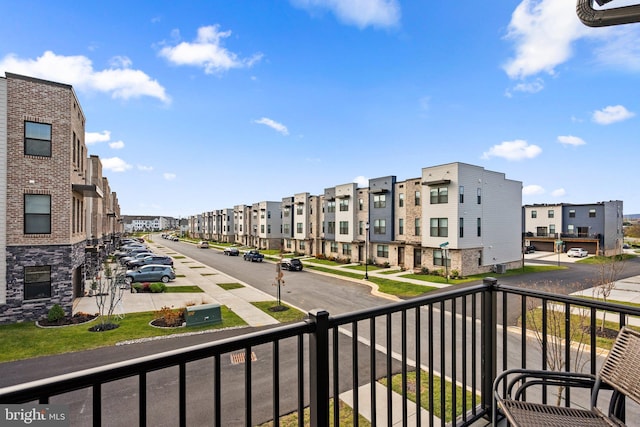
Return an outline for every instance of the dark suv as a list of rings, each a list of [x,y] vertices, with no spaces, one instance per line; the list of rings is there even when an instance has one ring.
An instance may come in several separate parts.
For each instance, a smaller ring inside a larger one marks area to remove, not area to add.
[[[296,258],[292,259],[283,259],[281,262],[281,268],[285,270],[296,271],[302,271],[303,269],[303,265],[300,259],[294,259]]]

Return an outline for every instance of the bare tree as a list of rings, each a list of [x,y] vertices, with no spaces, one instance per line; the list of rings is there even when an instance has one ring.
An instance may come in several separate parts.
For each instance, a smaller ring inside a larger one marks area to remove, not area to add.
[[[614,256],[606,258],[599,264],[597,282],[594,289],[596,295],[601,297],[606,304],[611,293],[615,288],[615,283],[625,267],[626,258],[622,255],[616,255]],[[603,311],[601,320],[600,331],[604,333],[606,317],[606,311]]]
[[[112,329],[116,327],[113,321],[114,313],[117,306],[121,303],[124,292],[127,288],[124,279],[124,270],[116,263],[116,268],[112,269],[109,263],[105,262],[101,273],[92,284],[93,289],[95,284],[96,293],[95,297],[100,317],[100,325],[98,329],[102,331]]]
[[[550,301],[543,302],[539,300],[529,300],[526,314],[527,326],[533,333],[542,351],[546,347],[546,354],[542,355],[546,358],[548,371],[562,371],[569,370],[575,372],[582,372],[589,361],[587,347],[590,336],[590,311],[585,307],[574,307],[570,308],[566,305],[560,304]],[[556,396],[556,406],[561,404],[564,387],[559,385]],[[570,359],[566,360],[566,346],[571,346]],[[546,309],[546,337],[543,321],[543,309]]]

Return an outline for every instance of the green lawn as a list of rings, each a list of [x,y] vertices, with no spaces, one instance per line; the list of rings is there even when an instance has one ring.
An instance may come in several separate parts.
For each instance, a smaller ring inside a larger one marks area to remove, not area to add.
[[[251,304],[273,317],[280,322],[284,323],[302,320],[306,317],[306,313],[300,311],[286,304],[280,304],[288,309],[280,311],[276,311],[270,310],[277,306],[277,302],[272,300],[273,301],[252,302]]]
[[[168,286],[165,288],[165,292],[168,293],[202,293],[204,292],[199,286],[195,285],[186,285],[184,286]]]
[[[350,427],[356,424],[353,421],[354,414],[352,408],[347,405],[343,402],[339,400],[339,427]],[[295,412],[279,417],[279,425],[283,427],[296,427],[300,425],[297,412]],[[334,427],[334,401],[331,397],[329,404],[329,426]],[[303,413],[304,419],[302,425],[306,426],[310,426],[310,411],[309,407],[306,407]],[[358,425],[364,427],[368,427],[371,425],[369,421],[360,414],[358,418]],[[271,427],[274,425],[273,421],[259,425],[259,427]]]
[[[543,266],[524,266],[524,268],[520,268],[508,270],[505,274],[487,273],[469,276],[461,279],[454,279],[450,278],[447,283],[447,278],[438,275],[422,274],[415,274],[411,273],[399,276],[401,277],[437,283],[462,284],[481,280],[487,277],[495,277],[497,278],[509,276],[515,276],[525,274],[536,273],[564,269],[568,268],[560,265],[560,267],[553,265],[547,265]]]
[[[155,317],[153,312],[133,313],[127,313],[124,319],[117,321],[120,326],[113,330],[102,332],[91,332],[87,329],[99,323],[98,319],[86,324],[54,328],[40,328],[33,322],[26,322],[0,326],[0,363],[37,357],[85,350],[114,345],[118,342],[135,339],[158,336],[164,336],[181,333],[241,326],[246,326],[246,322],[225,306],[221,306],[221,311],[223,322],[219,324],[184,328],[158,328],[148,325]]]
[[[231,282],[233,283],[219,283],[216,285],[226,290],[231,290],[235,289],[244,288],[244,285],[241,284],[236,282]]]
[[[623,262],[629,259],[637,257],[636,255],[630,254],[621,254],[610,257],[600,256],[593,256],[581,259],[576,261],[577,263],[590,264],[603,264],[615,262]]]

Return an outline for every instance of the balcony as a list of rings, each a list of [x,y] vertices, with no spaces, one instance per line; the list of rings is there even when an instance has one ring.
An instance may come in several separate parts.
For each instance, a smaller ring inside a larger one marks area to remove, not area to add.
[[[441,424],[468,426],[489,425],[492,411],[492,384],[498,373],[510,368],[573,370],[576,366],[584,372],[596,373],[604,353],[602,341],[595,333],[605,313],[613,333],[624,325],[637,323],[640,309],[501,285],[490,277],[480,284],[452,287],[417,298],[338,316],[319,310],[309,313],[308,320],[64,375],[0,389],[0,402],[4,404],[33,402],[68,405],[72,425],[256,425],[272,420],[279,426],[279,416],[294,413],[303,421],[306,408],[310,411],[305,425],[323,426],[344,424],[345,414],[353,420],[352,425],[360,425],[358,414],[369,420],[372,425],[391,425],[399,421],[404,425]],[[588,405],[588,396],[567,393],[550,386],[543,386],[526,398],[544,401]],[[627,419],[637,419],[638,408],[627,403]],[[397,384],[397,393],[378,381]],[[331,404],[335,396],[349,406]],[[425,410],[413,402],[422,400]],[[573,337],[569,344],[561,337]]]

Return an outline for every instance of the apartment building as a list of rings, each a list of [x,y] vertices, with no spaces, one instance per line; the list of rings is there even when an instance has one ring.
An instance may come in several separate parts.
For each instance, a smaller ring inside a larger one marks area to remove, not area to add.
[[[254,203],[251,208],[251,222],[250,245],[262,249],[281,249],[283,237],[282,230],[282,202],[274,201],[261,201],[263,202]]]
[[[109,193],[105,194],[103,186],[107,183],[101,176],[101,166],[95,158],[89,158],[84,140],[86,119],[73,88],[68,85],[5,72],[5,77],[0,79],[0,205],[1,212],[0,231],[0,323],[33,320],[43,317],[54,304],[60,304],[68,314],[72,311],[73,298],[84,295],[84,283],[87,276],[87,259],[92,259],[92,253],[104,246],[104,240],[113,238],[109,232],[118,233],[122,230],[117,220],[120,208],[109,204],[118,200]],[[107,227],[110,222],[103,217],[113,213],[113,227]],[[109,203],[102,202],[106,196]]]
[[[251,206],[247,205],[235,205],[233,209],[234,222],[233,226],[234,234],[234,242],[245,246],[250,244],[251,222]]]
[[[368,240],[372,250],[369,254],[369,258],[376,264],[384,265],[389,264],[397,265],[397,247],[393,246],[394,250],[390,251],[391,244],[394,238],[395,212],[394,196],[396,176],[389,176],[369,180],[369,189],[368,194],[369,198],[368,223],[369,227]]]
[[[400,266],[407,269],[420,269],[422,265],[422,178],[412,178],[404,181],[396,182],[394,193],[395,198],[394,235],[392,243],[393,249],[393,253],[397,258],[391,260],[391,264]]]
[[[623,237],[623,202],[618,200],[586,204],[540,204],[526,205],[522,207],[523,241],[524,246],[533,245],[538,251],[564,252],[573,247],[580,247],[592,254],[609,256],[622,253]]]

